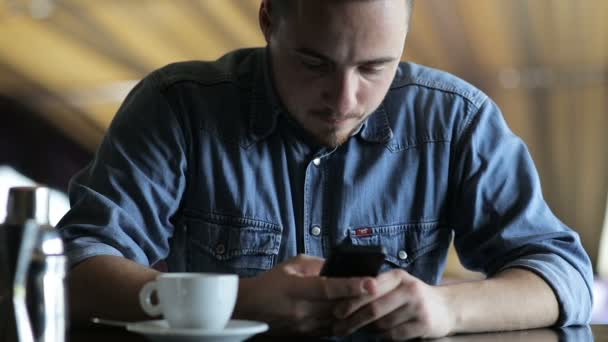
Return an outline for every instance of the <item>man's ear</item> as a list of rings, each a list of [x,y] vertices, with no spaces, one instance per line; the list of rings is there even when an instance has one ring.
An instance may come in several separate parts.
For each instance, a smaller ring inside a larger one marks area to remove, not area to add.
[[[259,23],[262,34],[263,34],[267,44],[269,43],[274,23],[273,24],[272,9],[272,0],[262,0],[260,5],[259,14]]]

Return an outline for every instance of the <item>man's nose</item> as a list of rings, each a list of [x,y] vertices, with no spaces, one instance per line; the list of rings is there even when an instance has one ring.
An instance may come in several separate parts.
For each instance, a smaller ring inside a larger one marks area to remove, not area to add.
[[[326,105],[336,114],[341,115],[346,115],[351,114],[354,112],[357,105],[358,81],[355,74],[351,72],[336,73],[336,74],[332,82],[329,82],[328,89],[326,89],[325,98]]]

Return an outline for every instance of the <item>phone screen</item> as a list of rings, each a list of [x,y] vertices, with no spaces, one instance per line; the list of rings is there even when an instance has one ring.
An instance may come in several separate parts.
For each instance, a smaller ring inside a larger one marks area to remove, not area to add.
[[[333,249],[329,257],[324,264],[320,274],[329,277],[352,277],[377,276],[385,259],[386,253],[385,248],[379,245],[365,246],[345,244],[337,246]]]

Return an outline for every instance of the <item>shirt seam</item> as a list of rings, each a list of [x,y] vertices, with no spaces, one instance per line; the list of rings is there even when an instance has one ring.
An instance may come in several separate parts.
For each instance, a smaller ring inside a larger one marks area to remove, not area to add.
[[[167,96],[166,92],[168,91],[168,88],[164,88],[158,83],[162,82],[156,74],[151,74],[152,86],[157,89],[158,93],[159,93],[169,109],[173,117],[179,125],[184,139],[187,155],[190,160],[191,147],[186,140],[187,134],[187,126],[183,119],[184,117],[183,113],[176,108],[174,106]]]

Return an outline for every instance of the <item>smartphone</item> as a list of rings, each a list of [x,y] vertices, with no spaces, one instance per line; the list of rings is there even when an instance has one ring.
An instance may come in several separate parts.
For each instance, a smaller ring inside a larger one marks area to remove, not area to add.
[[[364,246],[348,244],[342,244],[335,247],[331,252],[328,258],[323,265],[320,275],[330,277],[354,277],[377,276],[385,259],[386,251],[384,247],[379,245],[372,245]]]

